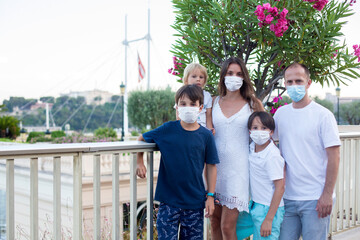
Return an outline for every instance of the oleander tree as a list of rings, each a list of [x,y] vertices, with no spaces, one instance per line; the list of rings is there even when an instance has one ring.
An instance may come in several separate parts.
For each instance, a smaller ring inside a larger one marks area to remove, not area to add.
[[[359,71],[360,65],[360,47],[356,45],[352,47],[348,47],[341,31],[349,16],[355,13],[352,8],[354,1],[314,0],[268,0],[264,1],[252,0],[172,0],[175,9],[176,17],[175,22],[172,27],[177,31],[176,35],[178,38],[172,47],[174,66],[168,70],[170,74],[177,75],[181,81],[184,68],[188,63],[195,61],[207,66],[209,77],[206,89],[215,94],[219,77],[220,67],[223,61],[231,56],[236,56],[244,60],[248,69],[258,98],[264,100],[274,89],[281,88],[279,82],[283,77],[285,66],[295,61],[305,64],[310,68],[312,81],[322,84],[333,85],[345,84],[349,81],[360,77]]]

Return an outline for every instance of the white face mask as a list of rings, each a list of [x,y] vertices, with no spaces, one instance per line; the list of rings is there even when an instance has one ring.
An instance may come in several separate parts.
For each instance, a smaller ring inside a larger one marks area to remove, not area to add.
[[[258,145],[262,145],[266,143],[270,138],[270,132],[268,131],[258,130],[254,130],[250,132],[250,137],[254,142],[254,143]]]
[[[194,123],[198,118],[200,112],[199,111],[199,107],[178,107],[179,118],[183,121],[187,123]]]
[[[232,91],[236,91],[240,89],[243,84],[243,78],[236,76],[225,76],[225,83],[227,90]]]

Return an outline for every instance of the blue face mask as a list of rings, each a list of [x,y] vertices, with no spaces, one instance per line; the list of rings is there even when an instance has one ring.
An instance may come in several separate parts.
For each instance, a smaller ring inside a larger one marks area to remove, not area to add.
[[[296,85],[292,86],[286,86],[287,92],[290,97],[294,102],[298,102],[303,99],[306,93],[306,90],[304,85]]]

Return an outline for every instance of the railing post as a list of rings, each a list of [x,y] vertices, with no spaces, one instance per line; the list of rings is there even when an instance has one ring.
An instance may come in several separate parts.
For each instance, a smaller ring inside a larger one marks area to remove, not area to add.
[[[130,240],[136,240],[137,238],[137,184],[136,173],[137,157],[137,153],[133,153],[133,158],[130,165]]]
[[[360,188],[359,190],[360,182],[360,139],[357,139],[356,142],[357,142],[356,153],[357,158],[356,163],[356,170],[357,172],[356,177],[355,188],[357,203],[355,204],[356,206],[356,211],[353,211],[356,213],[357,217],[357,221],[360,221]]]
[[[74,156],[73,161],[73,239],[82,239],[82,153],[78,153],[78,155]]]
[[[351,147],[351,152],[349,162],[350,160],[350,174],[349,179],[351,184],[350,199],[351,209],[352,207],[351,216],[351,221],[349,225],[349,228],[351,225],[355,226],[356,224],[356,211],[355,213],[356,205],[356,196],[355,198],[356,190],[356,184],[355,186],[356,180],[356,174],[355,170],[356,170],[355,158],[356,148],[355,149],[356,144],[355,139],[351,139],[350,145]]]
[[[345,164],[346,162],[345,169],[345,175],[343,176],[347,176],[345,181],[346,185],[345,184],[345,189],[344,193],[345,199],[344,201],[345,205],[346,222],[345,227],[348,228],[350,227],[350,199],[351,187],[350,183],[351,175],[350,177],[351,169],[351,153],[350,140],[346,140],[345,143],[346,148],[345,149],[346,159]]]
[[[148,154],[147,152],[147,239],[153,239],[153,152],[149,152]]]
[[[345,160],[346,162],[344,155],[345,157],[344,150],[345,144],[345,140],[343,140],[342,143],[342,145],[340,149],[340,162],[339,166],[338,183],[339,194],[335,197],[337,197],[339,216],[339,230],[343,230],[344,226],[343,228],[344,204],[344,194],[343,196],[344,190],[344,176]]]
[[[101,234],[100,230],[101,226],[101,223],[100,200],[100,156],[101,155],[98,154],[94,155],[93,164],[93,206],[94,204],[93,212],[94,220],[93,218],[94,226],[94,231],[93,233],[94,239],[100,239]]]
[[[123,240],[123,235],[124,229],[123,225],[124,221],[124,211],[123,204],[124,203],[120,202],[119,210],[120,214],[119,213],[120,217],[119,215],[120,225],[120,238],[118,239]]]
[[[119,225],[120,227],[119,220],[119,170],[119,154],[113,154],[112,157],[112,227],[112,239],[119,239],[120,234],[119,233]]]
[[[30,239],[35,240],[39,238],[38,229],[39,229],[38,212],[38,158],[31,158],[30,165]]]
[[[14,209],[14,159],[7,159],[6,162],[6,239],[15,239],[15,217],[14,219],[15,214]]]
[[[53,160],[53,210],[54,218],[53,229],[54,239],[57,240],[61,240],[61,158],[59,157],[54,157]]]

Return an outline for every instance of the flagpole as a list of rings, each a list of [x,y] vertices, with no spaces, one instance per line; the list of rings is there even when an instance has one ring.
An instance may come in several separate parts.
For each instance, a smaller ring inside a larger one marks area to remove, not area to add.
[[[148,45],[148,68],[147,73],[148,73],[147,75],[148,77],[147,90],[150,90],[150,39],[151,41],[150,34],[150,0],[148,2],[148,33],[147,37]]]
[[[125,82],[124,103],[124,128],[125,134],[128,133],[128,114],[127,110],[128,96],[127,72],[127,48],[129,45],[129,43],[135,42],[143,40],[147,40],[148,42],[148,77],[147,90],[151,89],[150,88],[150,39],[151,41],[150,32],[150,0],[148,2],[148,34],[141,38],[128,41],[127,36],[127,15],[125,15],[125,41],[124,39],[123,43],[125,46],[125,72],[124,70],[125,76]]]
[[[124,70],[125,78],[125,82],[124,101],[124,105],[123,103],[124,109],[123,108],[124,113],[124,117],[123,122],[124,129],[125,134],[128,133],[128,113],[127,109],[128,97],[128,93],[127,74],[127,49],[128,45],[127,34],[127,13],[125,16],[125,38],[124,42],[125,48],[125,72]]]

